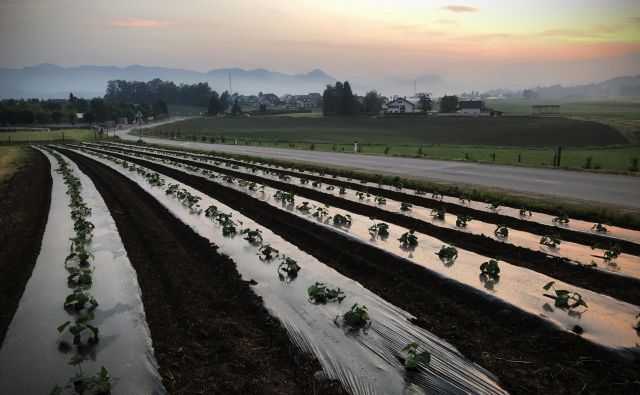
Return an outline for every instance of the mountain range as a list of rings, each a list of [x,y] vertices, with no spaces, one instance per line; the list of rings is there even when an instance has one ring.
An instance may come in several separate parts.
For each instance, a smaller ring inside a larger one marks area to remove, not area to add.
[[[306,94],[312,92],[322,93],[326,85],[335,83],[338,79],[317,68],[305,74],[286,74],[262,69],[246,70],[238,68],[223,68],[211,70],[205,73],[184,69],[134,65],[125,67],[91,65],[74,67],[63,67],[51,64],[42,64],[37,66],[18,69],[0,68],[0,99],[13,98],[66,98],[71,92],[76,96],[85,98],[102,97],[105,93],[107,81],[117,79],[132,81],[149,81],[155,78],[180,83],[192,83],[207,82],[215,90],[221,92],[229,89],[231,78],[231,91],[243,94],[255,94],[259,92],[280,94]],[[355,93],[362,94],[369,90],[374,89],[386,95],[410,95],[414,92],[429,92],[435,96],[461,93],[466,87],[450,83],[434,73],[412,79],[390,76],[378,79],[374,82],[350,81]],[[613,78],[602,82],[566,87],[559,85],[531,88],[540,98],[578,98],[619,96],[630,97],[640,97],[640,75]]]

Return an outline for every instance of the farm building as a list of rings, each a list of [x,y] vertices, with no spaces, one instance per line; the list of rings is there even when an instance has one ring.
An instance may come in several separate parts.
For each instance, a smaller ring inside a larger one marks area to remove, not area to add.
[[[542,114],[559,113],[560,111],[560,105],[534,105],[532,106],[533,114]]]
[[[403,98],[397,98],[387,104],[387,108],[386,113],[412,113],[414,110],[414,104],[407,100]]]
[[[480,100],[470,100],[468,101],[459,101],[459,107],[460,111],[464,114],[480,114],[485,108],[485,102]]]

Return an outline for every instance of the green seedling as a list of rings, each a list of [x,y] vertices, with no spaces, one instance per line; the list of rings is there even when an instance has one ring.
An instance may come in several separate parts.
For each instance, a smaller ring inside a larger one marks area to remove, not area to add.
[[[480,265],[480,269],[481,273],[493,278],[499,277],[500,269],[497,260],[492,259],[487,262],[485,262]]]
[[[509,231],[507,227],[505,225],[499,224],[494,231],[494,235],[498,237],[507,237],[509,233]]]
[[[549,234],[543,236],[540,241],[540,244],[552,247],[554,247],[554,248],[559,245],[562,241],[559,235],[555,234]]]
[[[404,362],[405,369],[410,370],[416,369],[420,364],[425,365],[429,365],[431,360],[431,356],[429,352],[425,351],[418,353],[419,346],[417,342],[413,342],[406,345],[402,350],[407,352],[408,356]]]
[[[165,180],[161,178],[159,174],[154,172],[154,173],[147,174],[145,177],[146,177],[147,181],[150,185],[160,187],[164,186],[165,182]]]
[[[406,211],[411,210],[412,206],[412,204],[407,202],[401,202],[401,207],[399,208],[403,211]]]
[[[442,200],[443,198],[443,194],[437,189],[432,192],[432,199]]]
[[[425,191],[421,189],[416,189],[414,193],[416,194],[414,195],[420,195],[418,196],[426,195],[426,191]]]
[[[292,279],[296,277],[301,268],[296,261],[291,258],[285,256],[279,265],[278,269],[279,275],[281,279]]]
[[[608,230],[606,226],[605,226],[601,223],[597,223],[593,225],[591,229],[596,231],[597,232],[602,233],[606,233]]]
[[[519,215],[522,217],[527,216],[532,216],[532,212],[526,208],[525,207],[521,207],[519,211]]]
[[[377,204],[384,205],[386,204],[386,199],[383,197],[377,196],[379,197],[375,197],[374,200]]]
[[[284,192],[279,190],[274,194],[274,198],[279,201],[281,201],[288,204],[293,204],[295,199],[295,195],[294,194],[289,192]]]
[[[323,207],[316,207],[314,212],[313,212],[312,216],[316,218],[323,218],[329,214],[329,213],[326,207],[329,207],[327,206]]]
[[[470,203],[471,203],[471,200],[467,197],[464,195],[460,195],[459,197],[459,201],[461,204]]]
[[[363,305],[361,306],[356,303],[352,306],[350,310],[345,313],[341,316],[337,315],[334,320],[334,323],[339,326],[340,323],[350,330],[359,331],[357,330],[365,329],[371,326],[371,320],[368,313],[366,306]]]
[[[468,222],[472,221],[472,217],[467,215],[458,215],[456,221],[456,226],[459,227],[466,227]]]
[[[450,245],[449,246],[443,245],[440,250],[435,254],[442,260],[446,260],[451,261],[456,259],[458,255],[458,251],[454,246]]]
[[[279,255],[279,251],[268,244],[264,245],[262,245],[259,249],[259,255],[263,255],[260,258],[263,260],[270,260]]]
[[[322,185],[323,184],[319,181],[316,180],[312,181],[312,186],[315,187],[321,187]]]
[[[77,345],[81,344],[83,335],[86,335],[87,344],[95,344],[98,340],[99,329],[87,323],[95,318],[91,312],[86,315],[78,318],[71,325],[71,321],[67,321],[58,327],[57,329],[60,334],[68,330],[74,337],[73,344]]]
[[[329,191],[333,191],[335,188],[335,186],[331,185],[330,185],[325,188],[325,189]]]
[[[278,177],[279,179],[284,181],[287,182],[291,180],[291,177],[289,175],[281,174]]]
[[[442,208],[436,209],[435,208],[431,210],[431,216],[436,219],[441,220],[445,220],[446,210],[443,206]]]
[[[208,217],[217,217],[220,212],[218,208],[214,205],[210,205],[205,211],[205,216]]]
[[[363,192],[358,191],[357,193],[356,191],[356,197],[357,195],[358,199],[363,200],[365,197],[365,193]]]
[[[501,202],[493,202],[488,206],[491,210],[495,211],[499,211],[500,210]]]
[[[222,178],[222,180],[227,182],[228,183],[234,183],[235,179],[235,177],[228,175],[223,175]]]
[[[63,387],[56,385],[49,394],[52,395],[62,395],[64,390],[68,390],[75,394],[109,395],[111,392],[111,377],[108,371],[103,366],[95,376],[85,377],[80,365],[89,359],[76,356],[67,364],[73,366],[78,366],[79,370],[76,374],[69,379],[67,384]]]
[[[74,284],[74,286],[90,286],[92,283],[92,273],[91,269],[85,268],[81,268],[71,267],[67,269],[70,273],[67,279],[70,283]]]
[[[407,248],[414,247],[418,245],[418,239],[416,235],[414,230],[409,230],[409,231],[405,233],[398,239],[400,243],[403,248]]]
[[[337,214],[333,216],[333,224],[339,226],[347,226],[351,225],[352,221],[352,219],[350,215],[349,214],[345,215]]]
[[[559,216],[551,220],[553,224],[558,224],[565,225],[569,223],[570,221],[569,217],[565,214],[563,214]]]
[[[305,178],[300,178],[300,184],[307,184],[309,183],[309,179]]]
[[[244,236],[244,239],[252,243],[255,243],[259,241],[261,242],[263,239],[261,230],[257,229],[252,230],[248,228],[241,230],[241,234],[245,235]]]
[[[555,282],[553,281],[546,284],[543,288],[546,292],[553,288],[555,295],[543,294],[546,296],[551,298],[555,300],[554,305],[559,308],[564,308],[573,309],[582,306],[588,308],[587,304],[579,293],[573,292],[566,290],[559,290],[554,287]]]
[[[369,233],[375,236],[384,237],[382,238],[389,236],[389,225],[383,222],[377,223],[376,224],[374,219],[374,223],[369,229]]]
[[[165,191],[166,194],[168,195],[172,195],[176,194],[179,189],[180,186],[177,184],[170,184]]]
[[[621,253],[621,248],[619,244],[609,243],[608,245],[604,245],[600,243],[597,243],[590,248],[593,249],[600,249],[604,250],[604,256],[605,260],[609,261],[618,258]]]
[[[339,288],[333,289],[328,288],[324,283],[317,282],[308,288],[309,301],[313,303],[319,303],[324,304],[328,302],[335,301],[341,302],[346,298],[346,294]]]
[[[85,289],[81,288],[78,288],[73,291],[73,293],[68,295],[65,300],[64,307],[65,309],[72,310],[77,312],[87,308],[87,312],[93,311],[98,305],[98,303],[92,295]]]
[[[339,194],[343,195],[346,194],[346,190],[345,187],[340,187],[339,190]]]
[[[301,205],[297,206],[296,205],[296,209],[300,211],[309,212],[312,208],[309,203],[310,202],[304,201]]]
[[[265,185],[259,185],[254,182],[252,182],[248,185],[248,189],[252,191],[259,191],[264,192]]]

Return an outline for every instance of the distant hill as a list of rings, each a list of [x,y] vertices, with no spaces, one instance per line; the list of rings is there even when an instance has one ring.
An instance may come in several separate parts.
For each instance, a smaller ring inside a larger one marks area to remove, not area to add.
[[[607,97],[629,97],[640,98],[640,75],[635,76],[624,76],[612,78],[608,80],[596,83],[566,87],[559,85],[531,88],[540,98],[550,99],[563,98],[584,98]]]
[[[326,84],[334,83],[337,79],[317,69],[306,74],[290,75],[261,69],[247,70],[236,68],[215,69],[205,73],[188,70],[134,65],[126,67],[106,66],[83,66],[66,68],[50,64],[42,64],[37,66],[18,69],[0,68],[0,99],[9,98],[66,98],[72,91],[76,96],[88,98],[105,95],[107,81],[115,79],[146,81],[158,78],[179,83],[187,83],[208,82],[214,90],[223,91],[229,88],[229,73],[231,73],[233,91],[243,94],[255,94],[261,91],[278,94],[305,94],[311,92],[321,93]]]

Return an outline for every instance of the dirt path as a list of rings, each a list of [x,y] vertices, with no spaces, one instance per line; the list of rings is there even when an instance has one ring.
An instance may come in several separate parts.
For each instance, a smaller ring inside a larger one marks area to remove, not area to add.
[[[581,392],[638,393],[640,389],[640,372],[637,364],[626,363],[610,352],[573,334],[561,331],[535,316],[510,308],[502,303],[488,299],[471,290],[439,277],[416,265],[357,242],[291,214],[254,199],[239,191],[160,165],[137,159],[126,158],[131,162],[137,163],[174,178],[191,186],[241,212],[345,275],[359,282],[388,301],[416,316],[416,323],[456,346],[462,353],[498,376],[507,390],[516,393],[576,393]]]
[[[260,299],[251,290],[248,282],[242,281],[233,261],[216,253],[216,248],[174,217],[136,184],[102,164],[64,150],[92,180],[103,197],[115,221],[131,262],[137,273],[154,348],[165,386],[172,393],[258,393],[289,394],[320,393],[341,394],[343,390],[338,382],[316,380],[312,374],[320,368],[317,361],[293,347],[280,323],[268,315]]]
[[[0,194],[0,301],[0,345],[4,339],[8,327],[13,317],[39,254],[43,235],[47,221],[50,203],[52,182],[49,162],[42,154],[33,149],[29,149],[23,165],[2,188]]]

